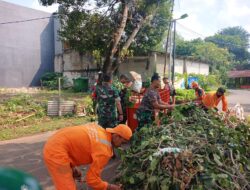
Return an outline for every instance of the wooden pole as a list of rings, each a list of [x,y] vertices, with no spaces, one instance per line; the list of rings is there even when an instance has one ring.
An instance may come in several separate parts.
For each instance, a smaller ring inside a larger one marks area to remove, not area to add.
[[[62,116],[61,107],[61,78],[58,78],[58,85],[59,83],[58,92],[59,90],[58,96],[59,94],[58,101],[58,110],[59,108],[58,113],[59,117]]]

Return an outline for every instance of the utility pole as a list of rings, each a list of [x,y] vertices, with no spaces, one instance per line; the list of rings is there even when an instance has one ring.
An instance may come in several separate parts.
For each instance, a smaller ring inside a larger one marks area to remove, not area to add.
[[[169,52],[169,57],[168,72],[168,79],[171,80],[171,72],[172,68],[171,70],[172,66],[172,21],[171,24],[170,39],[169,37],[170,41],[170,45]]]
[[[176,42],[176,20],[173,21],[174,28],[174,32],[173,39],[174,37],[173,42],[173,50],[172,54],[173,58],[172,73],[172,85],[174,85],[175,73],[175,56]]]
[[[169,23],[168,31],[167,35],[167,39],[165,47],[166,48],[165,57],[163,77],[165,77],[166,72],[166,68],[168,56],[168,47],[170,47],[170,48],[169,51],[170,49],[169,55],[170,61],[168,67],[168,76],[170,80],[171,76],[170,73],[171,69],[171,65],[170,67],[171,61],[171,50],[172,42],[171,38],[172,26],[172,19],[174,7],[174,0],[172,0],[171,15],[171,19]]]
[[[171,53],[173,59],[172,72],[172,85],[174,85],[175,71],[175,57],[176,41],[176,21],[179,20],[183,19],[189,16],[187,14],[183,14],[180,18],[174,19],[172,21],[174,29],[173,40],[173,50],[172,55]]]

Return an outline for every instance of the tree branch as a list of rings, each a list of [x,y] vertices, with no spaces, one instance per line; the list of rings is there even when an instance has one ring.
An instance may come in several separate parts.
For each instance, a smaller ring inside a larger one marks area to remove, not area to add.
[[[121,0],[123,9],[122,19],[119,25],[119,26],[113,35],[113,38],[110,44],[109,50],[106,56],[106,57],[103,68],[103,73],[106,73],[111,74],[113,72],[112,69],[112,60],[117,51],[119,42],[120,42],[122,34],[125,28],[127,22],[128,16],[128,4],[124,1],[126,0]]]

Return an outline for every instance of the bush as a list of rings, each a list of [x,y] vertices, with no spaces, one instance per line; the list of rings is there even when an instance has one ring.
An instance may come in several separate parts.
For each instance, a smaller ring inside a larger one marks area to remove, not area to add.
[[[220,81],[218,77],[219,76],[213,75],[209,75],[205,76],[207,75],[193,74],[188,75],[191,76],[196,77],[198,78],[198,82],[201,87],[202,88],[206,91],[210,91],[214,89],[215,89],[221,85]]]
[[[24,114],[28,114],[34,112],[37,117],[42,117],[46,115],[46,104],[39,102],[34,102],[31,97],[32,96],[27,95],[23,94],[25,95],[21,95],[13,97],[3,104],[4,108],[4,111],[9,112],[15,112]]]
[[[176,89],[176,101],[190,101],[195,99],[195,91],[192,89],[186,90],[188,89]]]
[[[62,73],[52,72],[48,72],[44,74],[41,78],[41,85],[44,87],[49,88],[47,89],[53,90],[58,89],[58,79],[61,78],[62,78],[61,83],[62,87],[65,79],[65,77],[64,79]]]
[[[183,79],[184,77],[185,81],[185,86],[187,89],[187,83],[188,77],[194,77],[198,78],[198,82],[201,88],[202,88],[206,91],[210,91],[215,89],[220,86],[221,86],[220,80],[218,76],[216,75],[209,75],[193,74],[188,74],[190,75],[184,74],[176,74],[177,81],[178,80]]]

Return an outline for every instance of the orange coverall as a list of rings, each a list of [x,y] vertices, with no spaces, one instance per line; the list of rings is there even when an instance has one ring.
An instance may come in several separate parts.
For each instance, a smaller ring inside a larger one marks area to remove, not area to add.
[[[83,126],[68,127],[60,130],[49,139],[46,144],[44,148],[44,159],[55,186],[57,190],[76,190],[76,185],[74,179],[72,175],[72,167],[82,165],[91,164],[89,169],[86,175],[87,184],[95,190],[106,190],[108,186],[107,182],[102,181],[101,177],[101,173],[104,167],[112,156],[113,154],[111,142],[111,133],[108,132],[95,123],[90,123]]]
[[[217,106],[222,99],[222,110],[226,112],[228,109],[228,104],[225,96],[224,95],[219,98],[216,96],[216,92],[214,93],[210,93],[206,94],[202,100],[202,103],[208,108],[213,108],[217,107]]]
[[[204,90],[202,88],[199,88],[195,89],[196,100],[201,101],[202,101],[203,97],[204,99],[205,94]]]

